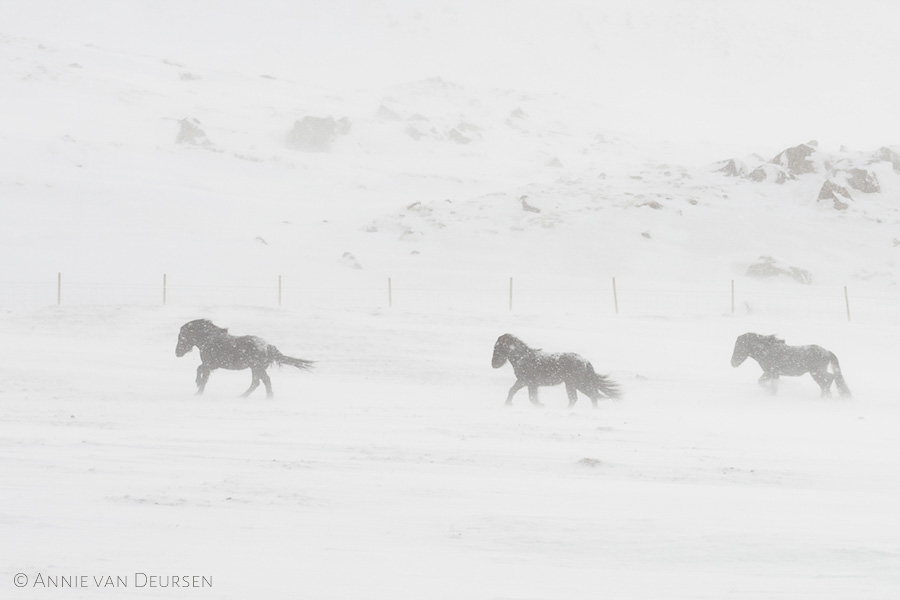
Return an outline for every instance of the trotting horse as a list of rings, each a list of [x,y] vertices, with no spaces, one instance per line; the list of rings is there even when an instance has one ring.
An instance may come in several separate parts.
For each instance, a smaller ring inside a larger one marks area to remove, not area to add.
[[[208,381],[211,371],[218,368],[233,370],[251,369],[252,382],[249,388],[242,396],[246,397],[259,386],[260,380],[264,383],[268,398],[273,396],[270,378],[265,370],[272,364],[288,364],[304,370],[311,368],[315,361],[294,358],[283,355],[276,347],[260,337],[252,336],[232,336],[227,329],[216,326],[208,319],[198,319],[187,323],[181,327],[175,352],[177,357],[182,357],[196,346],[200,349],[201,364],[197,369],[196,383],[198,388],[197,395],[202,394]]]
[[[621,397],[619,387],[605,376],[597,374],[589,361],[575,353],[549,353],[531,348],[512,334],[504,334],[498,338],[494,346],[492,361],[492,368],[500,368],[508,360],[512,366],[517,379],[509,391],[505,405],[511,405],[514,394],[524,387],[528,387],[530,401],[536,406],[541,406],[538,397],[538,387],[565,384],[570,408],[577,402],[577,390],[589,396],[595,408],[602,397],[601,392],[607,397],[617,399]]]
[[[747,333],[737,337],[731,362],[733,367],[738,367],[749,357],[757,361],[764,373],[758,380],[761,386],[769,388],[774,395],[777,390],[777,381],[779,376],[800,376],[808,372],[820,387],[822,396],[831,396],[830,388],[833,381],[841,396],[850,396],[851,393],[843,377],[838,360],[835,354],[817,345],[790,346],[774,335],[766,336],[754,333]],[[828,371],[829,364],[833,372]]]

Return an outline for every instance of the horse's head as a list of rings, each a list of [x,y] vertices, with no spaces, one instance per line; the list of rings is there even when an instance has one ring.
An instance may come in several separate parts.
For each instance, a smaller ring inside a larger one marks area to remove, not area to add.
[[[181,327],[175,352],[177,357],[181,357],[192,350],[195,346],[215,330],[225,331],[217,327],[210,321],[206,319],[199,319],[187,323]]]
[[[178,340],[175,351],[176,357],[181,357],[192,350],[196,343],[195,338],[195,327],[196,321],[192,321],[182,326],[178,336]]]
[[[510,356],[510,350],[520,341],[511,334],[504,334],[498,338],[495,344],[491,363],[493,368],[499,368],[503,366]]]
[[[736,340],[734,349],[731,361],[732,367],[738,367],[749,357],[750,344],[748,338],[751,334],[750,333],[739,336]]]
[[[772,346],[778,344],[784,344],[784,340],[779,339],[774,335],[770,335],[766,336],[754,333],[746,333],[737,338],[731,361],[732,367],[737,367],[743,363],[748,357],[753,357],[758,360],[760,356],[765,355]]]

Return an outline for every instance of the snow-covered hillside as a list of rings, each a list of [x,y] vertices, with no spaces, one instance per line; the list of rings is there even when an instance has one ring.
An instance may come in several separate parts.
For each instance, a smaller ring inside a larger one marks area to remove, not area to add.
[[[859,193],[847,213],[832,213],[815,200],[821,181],[810,177],[779,186],[754,186],[710,172],[719,161],[758,153],[765,160],[813,138],[822,152],[837,154],[845,144],[860,154],[892,146],[900,137],[887,118],[871,124],[891,84],[875,57],[888,54],[893,38],[876,35],[890,9],[881,3],[842,18],[841,28],[857,42],[837,48],[823,24],[834,16],[804,3],[781,7],[775,24],[762,5],[724,8],[715,3],[638,3],[628,7],[593,7],[588,3],[517,10],[503,3],[441,3],[428,10],[399,1],[371,7],[340,2],[328,9],[273,2],[255,5],[252,18],[236,2],[229,11],[164,3],[125,7],[102,2],[94,12],[48,1],[42,10],[23,4],[4,21],[2,74],[5,80],[3,143],[6,214],[1,237],[17,256],[2,265],[8,281],[46,281],[62,270],[70,280],[147,283],[168,272],[174,280],[265,278],[302,274],[314,282],[332,279],[346,252],[372,277],[455,268],[515,275],[544,272],[575,277],[734,278],[761,256],[773,256],[813,272],[816,281],[843,284],[866,278],[894,284],[896,175],[879,172],[882,193]],[[865,101],[852,113],[840,109],[844,85],[809,103],[825,61],[830,69],[852,60],[856,75],[875,90],[852,87]],[[297,138],[297,126],[307,119],[335,119],[312,147]],[[779,100],[753,107],[759,96],[730,87],[746,80]],[[515,22],[496,40],[487,33],[507,18]],[[522,195],[541,213],[523,212]],[[689,110],[678,99],[688,95],[696,102]]]
[[[12,0],[0,8],[0,198],[0,469],[7,492],[0,504],[5,543],[0,553],[0,597],[173,596],[171,576],[210,577],[213,589],[177,591],[219,598],[894,598],[900,590],[900,531],[892,517],[900,494],[894,341],[900,317],[900,128],[894,119],[897,6],[876,0],[844,5],[824,2],[449,2],[228,2]],[[502,407],[514,373],[489,367],[492,344],[507,331],[542,349],[579,352],[625,389],[625,400],[592,410],[586,398],[568,410],[563,388],[542,388],[543,410],[534,409],[521,391],[512,409]],[[249,384],[249,372],[214,371],[205,396],[193,396],[198,354],[173,355],[179,326],[201,316],[241,334],[262,335],[285,353],[318,361],[312,372],[272,369],[275,399],[235,397]],[[757,386],[757,364],[728,365],[735,337],[748,331],[779,334],[790,344],[819,344],[838,354],[854,399],[821,399],[811,377],[785,378],[775,398]]]

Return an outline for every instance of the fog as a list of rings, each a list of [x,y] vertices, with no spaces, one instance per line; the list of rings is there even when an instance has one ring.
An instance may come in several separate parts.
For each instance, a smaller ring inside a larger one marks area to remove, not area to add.
[[[43,0],[36,3],[12,2],[4,18],[7,35],[47,39],[76,48],[88,44],[124,53],[170,58],[196,69],[210,68],[271,76],[342,92],[438,77],[464,85],[539,93],[550,91],[579,98],[596,106],[596,119],[608,128],[642,132],[660,139],[768,144],[771,152],[796,140],[818,139],[824,143],[860,148],[894,142],[899,134],[889,118],[896,87],[889,60],[900,50],[893,28],[900,11],[891,1],[868,0],[852,5],[814,1],[733,3],[696,0],[674,3],[646,0],[635,2],[428,2],[391,1],[374,3],[341,1],[325,5],[275,0],[248,2],[97,2],[87,7]]]
[[[900,590],[896,377],[897,362],[900,136],[894,113],[897,6],[889,2],[499,2],[111,2],[15,2],[5,2],[0,21],[0,195],[0,471],[6,484],[0,505],[6,543],[0,550],[0,596],[23,598],[167,595],[212,593],[217,598],[813,598],[895,598]],[[563,386],[540,388],[543,409],[531,406],[524,391],[502,406],[516,377],[509,366],[491,369],[492,345],[505,332],[548,352],[577,352],[622,389],[622,400],[569,404]],[[199,352],[174,355],[180,326],[204,317],[235,335],[260,335],[286,355],[316,361],[310,371],[270,368],[274,398],[259,389],[244,399],[251,372],[216,369],[202,396],[195,395]],[[853,397],[823,397],[811,376],[781,377],[775,394],[759,385],[759,364],[730,365],[737,335],[776,334],[790,345],[818,344],[836,354]]]

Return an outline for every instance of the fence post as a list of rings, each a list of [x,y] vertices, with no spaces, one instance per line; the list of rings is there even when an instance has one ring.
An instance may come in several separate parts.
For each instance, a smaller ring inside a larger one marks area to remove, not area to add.
[[[61,306],[61,272],[58,272],[57,285],[57,304]]]
[[[513,308],[513,277],[509,277],[509,311],[512,312]]]
[[[162,287],[163,287],[162,292],[162,304],[165,306],[167,302],[167,276],[164,272],[163,276]]]
[[[388,302],[389,308],[392,308],[392,281],[390,277],[389,276],[387,281],[388,287]]]
[[[735,283],[733,279],[731,281],[731,314],[734,315],[735,313]]]
[[[282,305],[282,277],[280,274],[278,277],[278,306],[281,307]]]
[[[612,279],[612,286],[614,301],[615,308],[615,312],[618,316],[619,312],[619,309],[617,295],[616,280],[614,276]]]
[[[848,291],[847,286],[844,286],[844,291],[846,310],[848,322],[852,321],[851,320],[851,315],[849,299]]]

